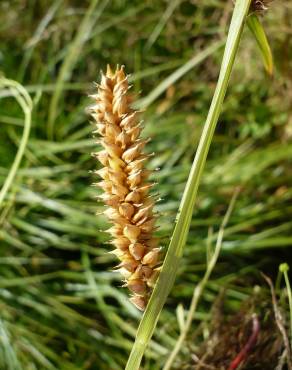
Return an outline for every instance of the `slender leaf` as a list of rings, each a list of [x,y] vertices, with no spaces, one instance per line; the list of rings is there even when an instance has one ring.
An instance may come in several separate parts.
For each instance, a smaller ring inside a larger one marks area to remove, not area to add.
[[[268,74],[271,75],[273,74],[273,57],[270,46],[268,41],[263,27],[258,18],[256,14],[251,14],[247,19],[247,23],[249,28],[253,34],[258,45],[260,50],[264,65],[265,68]]]
[[[23,156],[27,145],[30,132],[31,126],[32,102],[30,97],[24,87],[15,81],[4,78],[0,78],[0,85],[4,86],[9,88],[22,109],[25,117],[24,122],[24,128],[22,138],[18,150],[11,168],[8,175],[5,180],[4,184],[0,192],[0,207],[8,191],[12,184],[15,177]]]
[[[126,368],[126,370],[138,370],[143,356],[143,355],[157,324],[161,310],[174,283],[175,278],[186,241],[192,216],[193,209],[196,199],[197,193],[209,149],[223,103],[235,58],[250,4],[250,0],[237,0],[235,6],[228,35],[222,62],[219,78],[204,128],[181,202],[177,218],[176,224],[159,277],[139,326],[135,342],[130,355]]]

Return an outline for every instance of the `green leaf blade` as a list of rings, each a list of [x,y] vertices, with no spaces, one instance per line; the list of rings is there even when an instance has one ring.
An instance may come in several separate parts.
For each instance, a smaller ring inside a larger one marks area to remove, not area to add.
[[[222,107],[228,84],[245,22],[249,9],[251,0],[237,0],[235,6],[228,34],[218,81],[216,88],[198,147],[180,205],[173,234],[168,249],[160,274],[141,321],[137,332],[136,339],[126,366],[126,370],[138,370],[143,356],[147,346],[152,336],[159,318],[159,316],[174,282],[188,234],[194,206],[196,201],[198,189],[209,149]]]
[[[270,76],[273,74],[273,68],[274,66],[273,61],[273,57],[271,49],[267,38],[263,27],[258,18],[256,14],[252,14],[248,17],[247,22],[248,26],[250,30],[254,36],[261,53],[265,69]]]

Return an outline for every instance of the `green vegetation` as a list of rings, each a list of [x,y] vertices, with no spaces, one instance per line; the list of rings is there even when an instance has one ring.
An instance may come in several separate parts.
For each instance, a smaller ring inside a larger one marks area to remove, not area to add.
[[[4,86],[3,77],[0,83],[0,177],[1,188],[9,178],[13,180],[0,207],[0,370],[19,370],[51,369],[66,370],[124,369],[141,315],[129,302],[125,291],[120,288],[120,278],[111,270],[115,258],[108,252],[105,217],[94,215],[103,211],[103,206],[95,202],[97,189],[89,185],[97,179],[88,173],[97,164],[89,153],[97,150],[85,110],[90,102],[87,96],[93,89],[91,82],[99,80],[99,71],[107,64],[125,64],[132,73],[131,79],[134,93],[142,91],[138,106],[147,108],[145,115],[145,135],[153,137],[147,150],[156,152],[149,165],[155,170],[153,180],[159,183],[155,190],[162,199],[157,205],[160,216],[158,233],[164,246],[168,245],[175,217],[216,84],[227,30],[233,8],[232,1],[209,0],[199,3],[188,1],[153,1],[145,2],[105,1],[69,2],[40,0],[25,3],[2,1],[0,5],[1,73],[6,79],[17,81],[31,95],[33,110],[20,85]],[[210,336],[214,304],[225,293],[224,305],[227,315],[238,311],[244,301],[258,293],[271,302],[270,290],[260,271],[271,277],[278,295],[278,302],[283,309],[289,336],[291,295],[287,266],[279,275],[279,265],[284,262],[291,266],[292,222],[291,158],[292,152],[291,90],[291,31],[288,24],[292,14],[291,3],[280,1],[273,2],[262,20],[274,57],[274,75],[270,78],[265,71],[259,50],[253,35],[246,26],[220,119],[211,147],[190,226],[190,230],[174,286],[163,310],[151,343],[146,352],[143,369],[161,369],[183,330],[194,290],[201,279],[203,287],[185,343],[173,364],[173,369],[182,369],[194,364],[193,355],[200,353],[200,344]],[[15,177],[9,177],[18,150],[25,148],[24,155]],[[221,251],[212,273],[205,275],[207,263],[209,269],[219,242]],[[25,134],[31,119],[30,137],[26,143]],[[25,110],[18,99],[25,99]]]

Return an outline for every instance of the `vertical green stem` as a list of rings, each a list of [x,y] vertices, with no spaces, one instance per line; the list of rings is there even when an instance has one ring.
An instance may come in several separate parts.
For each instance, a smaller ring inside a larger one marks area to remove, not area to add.
[[[218,120],[227,88],[246,18],[250,5],[251,0],[237,0],[235,5],[226,43],[218,81],[196,154],[183,195],[177,217],[177,221],[159,277],[139,326],[134,344],[125,370],[138,370],[143,356],[147,346],[153,334],[161,311],[174,282],[182,253],[186,242],[198,189],[209,149]]]
[[[167,360],[162,370],[169,370],[172,366],[174,360],[177,355],[182,347],[189,330],[190,330],[194,315],[199,302],[199,300],[207,283],[214,268],[217,262],[221,248],[223,240],[224,232],[226,226],[228,222],[234,206],[236,198],[239,192],[239,188],[238,187],[234,193],[218,233],[218,236],[214,251],[207,265],[205,273],[202,279],[194,289],[193,295],[190,307],[186,319],[185,324],[176,342],[174,347]]]
[[[56,86],[50,103],[48,114],[48,121],[47,132],[49,140],[53,140],[54,136],[55,121],[57,117],[59,103],[64,85],[65,82],[68,81],[71,76],[74,67],[77,61],[81,51],[83,45],[94,24],[95,20],[93,16],[95,10],[99,2],[98,0],[91,0],[88,9],[85,14],[84,18],[82,20],[78,29],[75,37],[69,46],[65,57],[61,66],[59,74],[56,82]]]
[[[280,272],[282,272],[284,276],[285,282],[286,285],[288,298],[290,315],[290,339],[291,349],[292,347],[292,294],[291,287],[288,274],[289,269],[289,265],[286,263],[282,263],[279,267]]]
[[[1,190],[0,191],[0,209],[2,206],[2,204],[9,189],[13,183],[25,151],[28,141],[31,127],[32,101],[29,95],[22,85],[21,85],[15,81],[4,78],[0,78],[0,86],[2,86],[10,88],[13,95],[21,107],[24,113],[24,128],[23,133],[18,150],[10,170]]]

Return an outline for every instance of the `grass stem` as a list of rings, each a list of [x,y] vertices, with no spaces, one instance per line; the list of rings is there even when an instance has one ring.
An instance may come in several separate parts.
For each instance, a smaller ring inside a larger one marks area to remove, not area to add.
[[[292,295],[290,282],[288,274],[289,269],[289,265],[286,263],[282,263],[279,268],[281,273],[283,273],[287,291],[289,305],[290,317],[290,337],[291,349],[292,347]]]
[[[220,252],[223,240],[224,232],[231,215],[235,202],[241,188],[237,188],[234,193],[229,204],[227,211],[224,217],[218,233],[216,244],[212,255],[209,261],[203,278],[200,282],[195,288],[193,294],[189,311],[186,320],[186,322],[173,349],[168,358],[162,370],[169,370],[171,367],[175,358],[181,349],[183,343],[191,326],[195,312],[204,289],[217,262]]]
[[[143,356],[147,346],[152,336],[159,318],[160,313],[164,305],[168,295],[174,283],[184,246],[186,242],[198,189],[206,160],[209,149],[222,107],[235,58],[238,48],[243,29],[250,5],[250,0],[237,0],[235,6],[229,30],[225,48],[218,81],[196,154],[189,176],[181,202],[177,217],[176,225],[172,236],[159,278],[154,289],[149,302],[138,329],[136,339],[134,344],[126,366],[126,370],[138,370]]]
[[[29,136],[31,127],[32,101],[29,95],[23,86],[15,81],[4,78],[0,78],[0,86],[8,87],[15,98],[21,107],[23,111],[24,115],[24,128],[23,133],[18,150],[13,163],[0,192],[0,208],[8,191],[12,184],[15,177],[23,156],[26,148]]]

